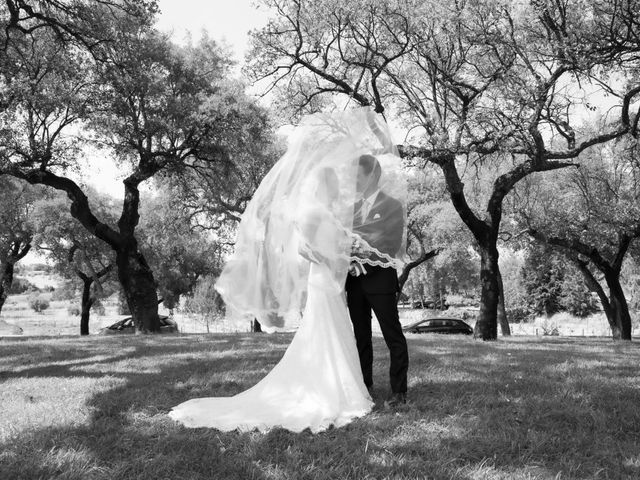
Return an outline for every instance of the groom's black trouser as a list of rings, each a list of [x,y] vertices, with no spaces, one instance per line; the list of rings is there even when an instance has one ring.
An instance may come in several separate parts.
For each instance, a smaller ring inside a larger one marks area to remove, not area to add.
[[[397,281],[396,272],[391,269],[385,269],[381,278],[375,278],[376,271],[373,278],[357,277],[350,277],[347,281],[346,289],[348,307],[353,325],[364,381],[369,388],[373,383],[373,376],[372,372],[373,356],[371,320],[372,309],[379,322],[384,339],[390,352],[390,381],[392,393],[403,393],[407,391],[408,352],[406,340],[399,321],[396,298],[396,289]],[[385,285],[392,280],[393,285]],[[381,291],[386,293],[377,293]]]

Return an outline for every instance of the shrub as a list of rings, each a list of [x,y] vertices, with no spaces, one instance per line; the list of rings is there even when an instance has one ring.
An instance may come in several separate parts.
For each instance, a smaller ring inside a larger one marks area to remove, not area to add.
[[[548,319],[545,319],[541,326],[543,332],[542,335],[545,336],[559,336],[559,330],[557,324],[558,323],[553,322],[547,318]]]
[[[449,316],[459,318],[463,320],[476,320],[479,312],[479,310],[475,309],[470,309],[462,307],[452,307],[447,310],[446,316]],[[434,316],[434,311],[425,311],[422,316],[423,319],[429,318]]]
[[[528,296],[528,308],[533,314],[550,316],[558,312],[565,311],[579,317],[585,317],[598,311],[598,302],[586,286],[582,274],[561,255],[548,246],[538,245],[531,248],[522,271],[524,282]]]
[[[26,279],[18,277],[14,277],[11,287],[8,292],[8,294],[20,294],[24,293],[28,291],[33,291],[37,290],[37,287]]]
[[[102,302],[98,299],[96,299],[91,308],[91,310],[99,316],[104,316],[105,314],[105,308]]]
[[[507,318],[510,323],[524,323],[530,320],[532,316],[531,311],[526,307],[523,306],[519,307],[510,308],[506,309]]]
[[[550,247],[535,245],[529,252],[522,270],[523,282],[527,295],[527,306],[534,314],[550,316],[562,309],[561,303],[562,287],[565,274],[565,261],[558,256]]]
[[[66,282],[60,287],[56,289],[52,292],[51,301],[59,301],[70,300],[74,299],[76,295],[76,291],[75,287],[72,282]]]
[[[71,305],[67,308],[67,312],[69,315],[76,316],[80,316],[81,312],[81,309],[76,305]]]
[[[599,307],[599,302],[595,296],[591,293],[585,284],[582,275],[577,272],[565,280],[563,284],[561,304],[563,309],[578,317],[583,318],[598,311]]]
[[[33,272],[41,272],[48,273],[51,271],[51,267],[48,265],[44,263],[35,263],[30,266],[30,270]]]
[[[199,279],[192,295],[186,298],[185,306],[185,310],[190,313],[200,316],[201,321],[206,325],[207,332],[209,332],[209,324],[222,316],[223,308],[223,303],[221,298],[215,290],[214,286],[216,278],[212,276],[204,276]]]
[[[40,313],[50,307],[49,301],[47,299],[43,298],[36,294],[29,297],[28,302],[29,305],[35,312]]]

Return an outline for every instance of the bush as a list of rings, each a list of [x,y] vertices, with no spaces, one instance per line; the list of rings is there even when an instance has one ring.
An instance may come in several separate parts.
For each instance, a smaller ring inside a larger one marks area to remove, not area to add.
[[[37,287],[26,279],[18,277],[14,277],[11,287],[8,292],[8,294],[12,295],[21,294],[30,291],[36,291]]]
[[[72,282],[66,282],[60,287],[56,289],[52,292],[51,301],[60,301],[71,300],[76,297],[76,291],[75,287]]]
[[[550,319],[546,318],[542,324],[541,325],[542,331],[542,335],[545,336],[559,336],[559,330],[556,322],[551,321]]]
[[[579,317],[585,317],[598,311],[599,303],[586,286],[582,274],[560,254],[549,247],[544,245],[536,245],[530,250],[523,269],[524,284],[528,295],[528,307],[531,312],[538,315],[550,316],[561,311],[565,311]]]
[[[529,251],[522,270],[523,282],[527,296],[527,306],[534,314],[550,316],[562,309],[560,303],[562,291],[562,284],[564,279],[566,261],[548,246],[535,244]]]
[[[474,307],[479,307],[479,302],[477,298],[471,297],[465,295],[457,294],[448,294],[446,299],[447,303],[451,306]]]
[[[463,320],[476,320],[478,315],[479,311],[478,309],[472,309],[461,307],[452,307],[447,310],[446,316],[454,317],[459,318]],[[429,318],[434,316],[434,312],[432,311],[430,312],[425,312],[421,318]]]
[[[566,279],[563,285],[561,304],[563,309],[578,317],[584,318],[598,311],[599,307],[599,302],[596,296],[591,293],[585,284],[582,275],[578,273]]]
[[[208,333],[210,323],[221,317],[223,313],[223,301],[216,291],[214,287],[216,279],[214,276],[204,276],[199,279],[192,295],[186,298],[185,306],[185,310],[190,313],[200,316],[201,320],[206,326]]]
[[[105,313],[105,308],[102,302],[98,299],[96,299],[91,308],[91,310],[99,316],[104,316],[106,312]]]
[[[48,273],[52,270],[50,266],[44,263],[36,263],[31,265],[30,264],[29,270],[33,272],[41,272]]]
[[[71,305],[67,308],[67,312],[69,315],[76,316],[80,316],[81,312],[81,309],[76,305]]]
[[[35,312],[40,313],[45,310],[49,308],[50,305],[48,300],[37,295],[33,295],[29,297],[28,302],[29,305]]]
[[[522,306],[520,307],[515,307],[506,309],[506,313],[509,323],[524,323],[528,321],[532,318],[532,312],[526,307]]]

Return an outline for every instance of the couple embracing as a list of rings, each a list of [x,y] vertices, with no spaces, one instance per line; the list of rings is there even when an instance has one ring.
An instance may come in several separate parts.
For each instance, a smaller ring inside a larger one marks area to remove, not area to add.
[[[390,353],[390,396],[385,405],[393,407],[406,402],[408,356],[406,343],[398,317],[396,298],[398,284],[397,273],[404,257],[406,184],[385,121],[368,109],[357,109],[333,115],[316,114],[305,118],[292,134],[288,150],[265,177],[246,209],[239,227],[234,255],[227,263],[216,285],[230,310],[255,317],[266,327],[276,330],[299,325],[291,343],[279,363],[256,385],[232,397],[195,398],[178,405],[168,415],[189,427],[213,427],[224,431],[281,428],[299,432],[309,427],[314,433],[332,426],[339,427],[370,412],[374,404],[370,394],[373,384],[372,311],[376,316]]]

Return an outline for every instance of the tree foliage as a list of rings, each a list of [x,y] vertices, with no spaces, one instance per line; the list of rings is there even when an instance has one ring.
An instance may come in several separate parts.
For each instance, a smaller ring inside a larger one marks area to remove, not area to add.
[[[86,230],[68,211],[67,199],[58,194],[49,199],[38,202],[35,206],[31,221],[34,226],[34,242],[38,250],[47,254],[58,274],[72,283],[64,287],[71,293],[80,292],[79,313],[81,317],[80,328],[81,335],[89,334],[90,310],[104,311],[104,307],[101,308],[100,299],[111,293],[110,289],[105,291],[104,286],[109,281],[115,262],[113,252],[109,246]],[[91,207],[103,218],[116,217],[110,209],[108,200],[100,197],[96,192],[92,192],[93,199],[105,201]]]
[[[625,259],[640,237],[640,165],[637,161],[637,142],[629,140],[590,150],[584,153],[580,167],[557,175],[554,182],[545,182],[532,177],[516,192],[522,221],[530,234],[538,240],[554,247],[560,251],[580,269],[590,288],[597,293],[609,320],[614,336],[630,340],[631,322],[627,301],[620,280]]]
[[[177,305],[181,296],[192,294],[200,278],[211,275],[217,276],[221,270],[222,254],[221,245],[211,234],[194,227],[189,216],[180,208],[181,202],[174,194],[179,193],[164,186],[153,199],[149,199],[143,207],[143,220],[141,228],[142,247],[155,273],[159,292],[166,308],[173,309]]]
[[[140,220],[140,185],[162,172],[182,176],[187,172],[205,172],[212,178],[221,179],[249,157],[240,155],[247,136],[247,125],[254,126],[266,118],[264,112],[243,95],[242,86],[230,79],[229,61],[213,40],[204,37],[199,43],[178,46],[153,28],[154,2],[119,2],[95,2],[90,15],[83,2],[67,11],[56,2],[39,2],[55,18],[40,28],[38,14],[25,10],[31,20],[7,19],[13,25],[6,31],[5,54],[2,64],[3,108],[0,114],[0,174],[8,174],[35,184],[43,184],[66,193],[70,201],[71,214],[94,236],[109,245],[115,254],[118,276],[138,329],[145,331],[158,331],[156,282],[135,233]],[[124,196],[119,218],[114,222],[94,211],[84,188],[69,173],[79,165],[83,146],[102,147],[101,153],[117,158],[125,175],[123,182]],[[63,28],[55,22],[56,18],[69,29]],[[74,24],[67,15],[74,14]]]
[[[634,1],[505,2],[498,0],[485,0],[480,2],[368,0],[314,2],[303,0],[264,0],[277,13],[268,26],[255,34],[249,67],[257,79],[268,83],[294,104],[296,111],[316,110],[336,101],[371,106],[378,112],[400,120],[409,132],[406,143],[399,147],[403,155],[414,158],[419,166],[429,161],[441,168],[453,206],[476,240],[481,259],[482,298],[478,332],[485,339],[495,338],[499,283],[497,243],[504,198],[518,182],[531,173],[563,168],[589,146],[608,141],[638,129],[638,115],[630,108],[640,91],[636,78],[636,57],[640,47],[640,6]],[[480,165],[495,161],[511,163],[510,167],[496,176],[488,199],[479,210],[471,207],[460,170],[470,164]],[[602,88],[618,114],[602,131],[592,132],[579,130],[591,108],[586,94]]]
[[[210,330],[210,324],[219,318],[224,309],[222,299],[215,289],[215,285],[216,277],[210,276],[202,276],[197,282],[192,294],[186,299],[185,306],[186,311],[199,317],[200,320],[206,327],[208,333]]]
[[[0,176],[0,189],[3,199],[2,208],[0,208],[0,312],[8,295],[14,291],[13,286],[16,264],[27,255],[33,246],[34,227],[30,217],[34,209],[34,205],[43,193],[41,189],[32,187],[15,179]]]
[[[566,311],[579,317],[585,317],[597,311],[597,303],[579,271],[569,263],[565,257],[546,245],[533,245],[529,250],[522,271],[527,298],[528,308],[531,314],[549,316],[561,311]]]

